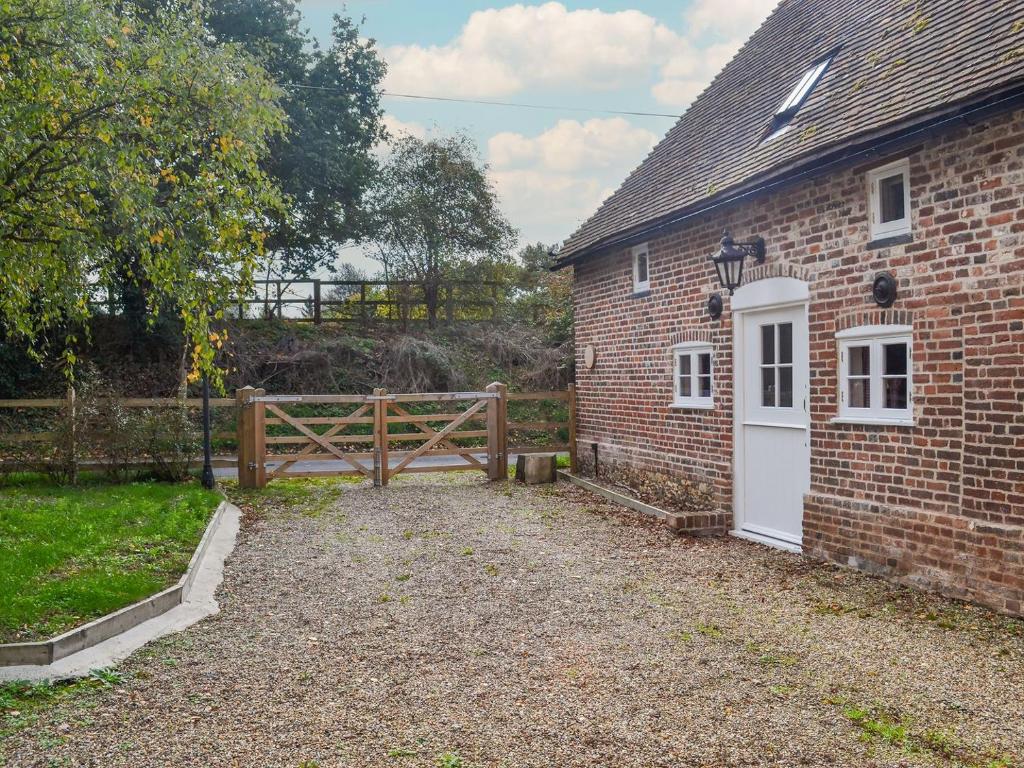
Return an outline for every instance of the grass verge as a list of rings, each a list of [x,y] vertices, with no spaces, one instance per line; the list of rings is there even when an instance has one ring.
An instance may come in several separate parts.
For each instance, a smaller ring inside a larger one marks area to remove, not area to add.
[[[173,584],[184,571],[221,497],[193,483],[177,485],[151,482],[111,485],[87,477],[78,487],[57,487],[36,476],[17,476],[0,485],[0,642],[20,642],[46,639],[130,604]]]

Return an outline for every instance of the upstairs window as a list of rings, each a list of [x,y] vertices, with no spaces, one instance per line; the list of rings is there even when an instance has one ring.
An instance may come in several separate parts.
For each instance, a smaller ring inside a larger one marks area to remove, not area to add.
[[[839,349],[840,406],[837,420],[841,422],[875,424],[912,424],[912,335],[910,326],[864,326],[843,331],[837,334]]]
[[[909,160],[903,159],[868,172],[868,191],[871,240],[875,240],[911,234],[910,211]]]
[[[786,98],[779,106],[766,133],[766,139],[770,139],[784,132],[825,72],[838,51],[833,51],[826,56],[814,62],[795,85]]]
[[[673,348],[673,407],[712,409],[713,402],[712,345],[697,342],[678,345]]]
[[[647,243],[632,248],[633,291],[633,293],[640,293],[650,291],[649,258],[649,253]]]

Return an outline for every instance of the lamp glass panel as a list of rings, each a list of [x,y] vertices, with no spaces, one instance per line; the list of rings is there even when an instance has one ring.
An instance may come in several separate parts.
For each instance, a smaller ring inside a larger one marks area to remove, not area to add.
[[[729,275],[729,287],[732,289],[739,287],[741,283],[744,258],[741,254],[740,256],[731,259],[728,263]]]
[[[728,281],[728,275],[725,263],[720,259],[715,259],[714,263],[719,282],[722,287],[728,289],[729,286]]]

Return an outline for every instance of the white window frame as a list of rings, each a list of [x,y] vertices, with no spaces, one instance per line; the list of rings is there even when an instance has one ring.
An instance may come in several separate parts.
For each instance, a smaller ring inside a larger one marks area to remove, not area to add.
[[[913,342],[912,325],[868,325],[844,330],[837,333],[839,395],[838,416],[831,421],[835,423],[897,425],[913,426],[914,422],[913,411],[914,400],[913,389]],[[884,362],[883,345],[904,342],[907,346],[907,405],[905,409],[889,409],[883,407],[883,366]],[[848,350],[852,347],[870,347],[869,360],[870,408],[850,408],[849,378],[847,368]]]
[[[672,386],[673,394],[672,407],[709,410],[714,408],[715,385],[714,381],[715,371],[715,362],[713,345],[705,342],[685,342],[672,347],[672,356],[673,362],[672,369],[673,381]],[[699,396],[699,357],[704,354],[709,355],[710,363],[710,396],[706,397]],[[690,370],[690,396],[685,397],[681,394],[680,379],[680,360],[684,357],[689,358]]]
[[[804,74],[801,79],[794,87],[786,99],[778,108],[776,112],[776,117],[782,117],[795,114],[818,82],[833,59],[834,54],[815,62]]]
[[[649,250],[647,242],[634,247],[631,251],[633,282],[633,294],[650,291],[650,272],[651,264]],[[639,278],[639,265],[641,256],[646,260],[646,280],[642,281]]]
[[[905,158],[871,170],[867,174],[870,230],[871,239],[876,240],[910,234],[912,230],[911,220],[909,159]],[[897,175],[902,175],[904,188],[904,218],[889,222],[881,223],[881,197],[878,185],[882,180]]]

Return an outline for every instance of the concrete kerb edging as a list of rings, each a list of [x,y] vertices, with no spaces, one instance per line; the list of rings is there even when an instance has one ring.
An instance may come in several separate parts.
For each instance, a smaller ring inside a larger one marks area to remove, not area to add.
[[[559,477],[600,496],[612,502],[654,518],[665,521],[674,530],[679,531],[681,521],[684,516],[663,510],[630,497],[611,490],[591,481],[574,475],[564,470],[558,470]]]
[[[48,640],[22,643],[0,644],[0,673],[7,666],[46,666],[115,637],[167,612],[187,601],[212,541],[229,515],[239,511],[225,499],[220,502],[201,539],[185,571],[176,584],[140,601]]]

